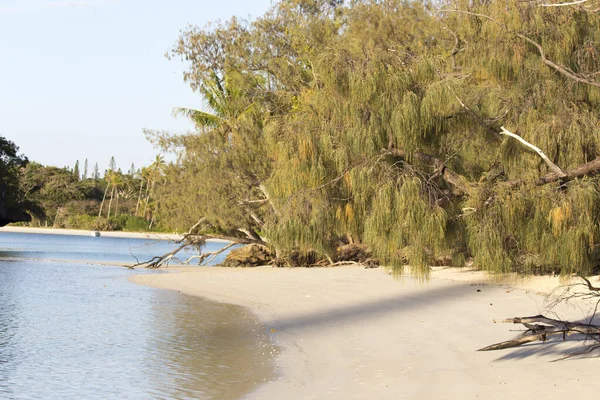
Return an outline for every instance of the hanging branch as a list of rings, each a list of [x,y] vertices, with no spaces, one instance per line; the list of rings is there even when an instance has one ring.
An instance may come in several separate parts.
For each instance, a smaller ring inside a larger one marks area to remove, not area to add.
[[[436,174],[440,176],[450,185],[454,188],[459,195],[467,194],[470,190],[467,179],[448,168],[443,160],[427,154],[419,152],[414,152],[410,154],[413,159],[422,163],[427,164],[433,167]],[[393,149],[386,152],[397,157],[406,158],[408,157],[408,153],[399,149]]]
[[[556,63],[548,59],[542,46],[532,39],[518,32],[513,31],[503,24],[488,15],[462,10],[448,9],[444,9],[440,12],[454,12],[469,15],[487,19],[494,23],[507,32],[510,33],[536,47],[543,63],[547,65],[564,76],[580,83],[600,88],[600,82],[590,80],[585,78],[584,75],[578,74],[569,69],[569,68]],[[558,6],[556,5],[546,5],[549,6]]]
[[[565,3],[547,4],[539,4],[540,7],[555,7],[568,6],[581,4],[586,2],[589,0],[578,0],[576,1],[569,2]]]
[[[574,80],[578,82],[600,88],[600,82],[592,81],[585,78],[581,75],[574,72],[568,68],[561,65],[555,63],[547,58],[544,51],[543,47],[538,43],[526,36],[519,33],[513,33],[518,37],[526,41],[536,47],[539,53],[543,63],[549,66],[564,76]]]
[[[500,135],[506,135],[511,137],[517,140],[526,146],[534,150],[546,163],[549,167],[559,178],[563,178],[566,176],[565,172],[561,169],[548,158],[543,151],[536,146],[528,142],[518,135],[509,131],[502,126],[501,129]]]

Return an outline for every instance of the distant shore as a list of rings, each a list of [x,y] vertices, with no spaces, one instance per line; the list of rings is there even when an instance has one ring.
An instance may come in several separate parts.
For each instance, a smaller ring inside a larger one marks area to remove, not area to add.
[[[383,269],[364,269],[358,266],[334,268],[249,268],[195,267],[175,268],[175,273],[139,275],[130,278],[136,283],[157,288],[175,290],[185,294],[247,307],[260,318],[273,341],[284,350],[275,360],[280,379],[265,384],[246,398],[255,399],[428,399],[506,399],[527,400],[531,397],[553,399],[596,395],[596,387],[584,383],[596,380],[596,359],[581,359],[560,363],[549,363],[581,345],[576,342],[535,342],[516,349],[493,352],[475,352],[479,348],[518,336],[517,326],[493,323],[493,319],[546,313],[544,295],[561,283],[557,277],[540,277],[500,284],[480,272],[463,269],[437,268],[429,281],[422,283],[408,276],[396,281]],[[573,320],[583,319],[588,309],[562,306],[554,309],[562,317]]]
[[[72,235],[77,236],[90,236],[92,231],[88,230],[65,229],[32,227],[8,226],[0,227],[0,232],[21,233],[40,234]],[[178,234],[174,234],[154,232],[137,232],[115,231],[101,231],[100,234],[104,237],[127,238],[156,239],[154,240],[171,240],[175,241],[180,240],[184,237]]]

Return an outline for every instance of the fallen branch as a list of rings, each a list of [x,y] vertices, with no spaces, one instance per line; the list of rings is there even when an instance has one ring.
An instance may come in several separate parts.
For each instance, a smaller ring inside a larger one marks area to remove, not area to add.
[[[208,252],[197,255],[191,257],[187,260],[181,264],[189,264],[193,259],[198,259],[198,265],[206,264],[206,265],[213,261],[216,257],[229,249],[238,244],[232,242],[218,250],[213,252]]]
[[[498,343],[480,349],[477,351],[488,351],[505,349],[518,347],[526,343],[537,341],[547,342],[551,336],[562,336],[563,340],[568,336],[575,335],[579,335],[589,340],[600,342],[600,326],[590,324],[575,322],[563,321],[549,318],[542,315],[528,317],[518,317],[499,320],[494,320],[495,323],[505,323],[522,324],[527,329],[520,338],[515,339]],[[569,356],[581,354],[580,352]],[[593,347],[599,347],[595,345]]]
[[[246,233],[248,237],[242,238],[211,234],[199,234],[197,231],[200,225],[205,222],[205,218],[200,218],[196,224],[186,233],[180,241],[175,242],[178,246],[172,251],[162,255],[156,256],[149,260],[140,262],[136,259],[138,262],[130,266],[130,268],[141,267],[152,269],[160,268],[161,266],[168,265],[173,260],[177,260],[181,265],[189,264],[192,260],[199,259],[199,265],[211,263],[216,257],[237,244],[257,244],[266,245],[265,241],[256,235],[252,235],[253,230],[247,230],[241,229],[239,230]],[[197,246],[202,247],[209,239],[223,240],[227,242],[222,248],[213,252],[202,252],[198,255],[193,256],[182,262],[174,257],[182,250],[190,246]]]

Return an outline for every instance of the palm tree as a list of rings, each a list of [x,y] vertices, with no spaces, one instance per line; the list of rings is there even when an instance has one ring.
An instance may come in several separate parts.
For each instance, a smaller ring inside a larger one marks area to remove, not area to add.
[[[219,132],[226,135],[234,132],[239,119],[252,112],[256,109],[256,104],[252,102],[249,103],[246,89],[249,83],[254,86],[258,85],[255,79],[249,80],[240,73],[232,71],[226,74],[224,78],[220,78],[216,73],[213,73],[210,80],[205,81],[199,89],[205,100],[205,107],[213,112],[212,113],[190,108],[173,108],[173,115],[177,117],[186,117],[193,121],[196,126],[203,130],[209,129],[212,132]]]
[[[148,174],[148,169],[144,167],[143,166],[140,172],[140,184],[139,188],[138,197],[136,205],[135,216],[138,216],[138,212],[141,201],[143,188],[144,180],[145,176],[146,178]]]
[[[110,181],[108,178],[108,172],[106,177],[107,185],[104,192],[103,197],[100,208],[98,216],[100,218],[101,216],[103,207],[106,197],[110,185]]]

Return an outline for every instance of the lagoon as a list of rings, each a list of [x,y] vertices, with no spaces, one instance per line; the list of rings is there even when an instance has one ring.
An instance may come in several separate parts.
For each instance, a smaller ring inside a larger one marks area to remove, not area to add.
[[[10,233],[0,232],[0,399],[105,399],[237,399],[274,377],[268,355],[274,350],[265,330],[250,312],[242,307],[212,302],[172,292],[138,286],[127,281],[132,276],[149,273],[142,269],[132,270],[115,265],[146,259],[172,248],[173,244],[165,241]]]

